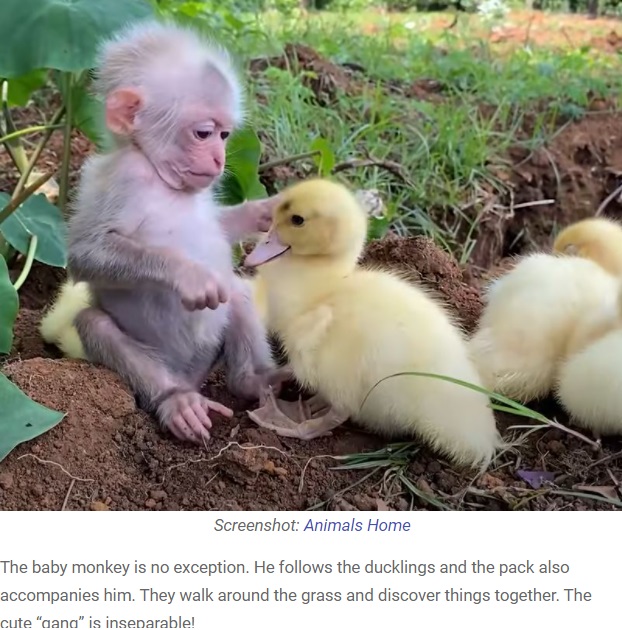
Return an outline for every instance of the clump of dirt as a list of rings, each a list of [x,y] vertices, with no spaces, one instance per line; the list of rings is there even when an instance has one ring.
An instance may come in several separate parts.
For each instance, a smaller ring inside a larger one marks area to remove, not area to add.
[[[473,330],[480,316],[483,305],[478,289],[466,283],[463,271],[455,260],[448,254],[439,248],[432,240],[425,237],[413,237],[403,238],[391,235],[384,239],[370,242],[361,261],[365,265],[372,265],[399,271],[415,282],[421,283],[438,294],[449,307],[467,331]]]
[[[363,83],[353,77],[353,73],[342,66],[336,65],[321,55],[312,48],[301,44],[288,43],[284,47],[284,54],[274,57],[251,60],[250,71],[254,74],[264,72],[269,66],[298,73],[303,73],[303,83],[314,93],[318,103],[325,106],[333,104],[339,96],[344,94],[352,96],[361,93]]]
[[[568,124],[546,145],[533,153],[517,146],[508,152],[514,165],[510,185],[513,189],[513,199],[508,211],[485,214],[478,228],[477,242],[470,259],[472,264],[483,269],[496,265],[504,257],[550,248],[555,235],[561,228],[575,221],[595,215],[600,205],[622,182],[622,113],[599,113]],[[618,196],[609,201],[602,214],[616,218],[622,217],[622,199]]]

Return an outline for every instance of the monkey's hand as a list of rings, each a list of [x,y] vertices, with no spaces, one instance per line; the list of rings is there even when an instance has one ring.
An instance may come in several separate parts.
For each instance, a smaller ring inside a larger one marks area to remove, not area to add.
[[[214,310],[222,303],[226,302],[229,298],[228,292],[225,286],[216,276],[197,264],[193,263],[185,263],[181,268],[175,283],[175,288],[180,295],[183,305],[190,311],[208,308]]]
[[[267,232],[270,228],[272,224],[274,209],[281,203],[282,196],[279,194],[267,199],[248,201],[223,212],[221,220],[221,224],[227,234],[229,241],[233,243],[260,232]]]
[[[273,219],[274,211],[282,201],[282,194],[278,194],[270,198],[254,202],[255,205],[251,207],[250,212],[255,224],[255,232],[267,232],[271,227]]]

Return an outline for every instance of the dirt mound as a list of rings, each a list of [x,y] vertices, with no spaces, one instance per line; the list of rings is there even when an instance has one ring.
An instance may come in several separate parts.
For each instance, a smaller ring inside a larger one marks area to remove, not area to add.
[[[554,236],[560,228],[572,222],[595,215],[599,207],[620,184],[622,173],[622,114],[598,111],[590,114],[578,121],[567,124],[548,144],[533,153],[518,147],[511,149],[509,155],[514,165],[512,176],[513,199],[508,211],[486,215],[479,226],[477,242],[471,258],[472,265],[485,269],[495,265],[503,258],[543,248],[550,248]],[[603,214],[619,218],[622,214],[622,201],[619,195],[608,202]],[[593,103],[594,109],[601,109],[603,104]]]
[[[312,48],[304,45],[288,43],[284,47],[284,54],[279,56],[252,60],[250,64],[250,69],[253,74],[261,73],[270,67],[291,71],[296,74],[304,73],[303,84],[312,90],[319,104],[327,106],[334,103],[339,94],[355,95],[360,93],[362,89],[362,82],[354,78],[353,73],[344,67],[333,63]]]
[[[419,282],[436,292],[448,305],[467,331],[471,331],[475,326],[483,307],[479,291],[467,283],[462,270],[454,259],[442,250],[430,239],[423,237],[415,237],[403,238],[395,236],[390,236],[382,240],[369,242],[361,264],[370,265],[378,265],[384,268],[398,270],[404,273],[415,282]]]

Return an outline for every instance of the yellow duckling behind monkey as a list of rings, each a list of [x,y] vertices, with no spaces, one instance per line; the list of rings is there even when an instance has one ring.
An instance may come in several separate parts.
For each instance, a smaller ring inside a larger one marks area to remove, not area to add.
[[[345,186],[325,180],[310,180],[296,184],[283,192],[283,202],[276,208],[271,233],[246,257],[245,266],[258,267],[257,272],[266,289],[269,326],[282,343],[297,382],[315,392],[316,410],[323,408],[323,415],[313,414],[309,406],[301,423],[283,413],[272,393],[266,393],[263,407],[248,414],[257,423],[281,435],[310,440],[329,431],[349,419],[387,437],[417,435],[461,465],[487,465],[502,443],[487,396],[463,385],[424,376],[397,376],[384,381],[368,394],[378,382],[397,373],[418,371],[441,375],[479,385],[479,377],[467,354],[467,347],[461,331],[428,292],[387,271],[359,268],[357,262],[364,248],[367,232],[367,214]]]
[[[76,316],[84,309],[90,306],[91,294],[87,282],[74,282],[68,279],[61,287],[55,301],[43,316],[39,328],[40,333],[45,342],[57,346],[66,357],[77,359],[86,359],[84,349],[76,328],[73,324]]]

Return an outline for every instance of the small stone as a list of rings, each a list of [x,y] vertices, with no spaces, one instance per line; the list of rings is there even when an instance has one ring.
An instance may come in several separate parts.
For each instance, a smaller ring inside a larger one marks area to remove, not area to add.
[[[13,487],[14,483],[13,475],[10,473],[4,473],[0,475],[0,488],[5,490],[9,490]]]
[[[109,510],[109,506],[105,503],[100,501],[93,501],[90,505],[90,510],[93,511],[107,511]]]
[[[151,499],[147,499],[145,503],[145,507],[152,509],[156,507],[157,503],[154,499],[150,498]]]
[[[396,506],[397,510],[402,511],[408,511],[410,506],[409,502],[405,500],[402,496],[396,501]]]
[[[552,440],[548,442],[548,449],[551,453],[556,454],[560,454],[566,451],[566,447],[561,441],[557,440]]]
[[[166,491],[162,490],[151,490],[150,493],[151,498],[157,501],[160,501],[167,498],[168,495]]]

